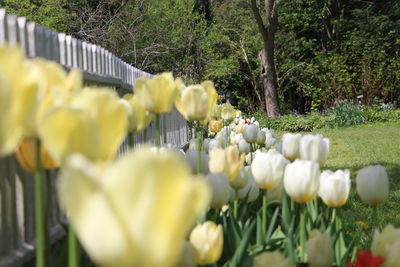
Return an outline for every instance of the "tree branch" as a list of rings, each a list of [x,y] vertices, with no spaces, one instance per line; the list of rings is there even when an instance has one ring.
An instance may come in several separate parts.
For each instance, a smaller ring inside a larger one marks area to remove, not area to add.
[[[268,34],[265,26],[261,17],[259,8],[257,5],[256,0],[250,0],[253,13],[254,16],[258,27],[261,34],[263,38],[264,42],[267,42],[268,36]]]

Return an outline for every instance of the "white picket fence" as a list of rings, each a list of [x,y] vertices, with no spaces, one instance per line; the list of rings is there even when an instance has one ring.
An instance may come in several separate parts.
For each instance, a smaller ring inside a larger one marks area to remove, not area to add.
[[[98,84],[112,87],[121,93],[131,91],[132,87],[137,79],[143,76],[152,77],[152,75],[136,68],[123,61],[107,50],[100,46],[79,40],[71,36],[46,29],[32,22],[27,22],[26,18],[6,13],[4,9],[0,9],[0,46],[4,44],[20,46],[28,59],[37,57],[44,58],[57,62],[67,69],[78,68],[82,71],[85,82],[89,84]],[[22,170],[18,165],[13,155],[5,158],[0,158],[0,267],[9,267],[21,266],[34,257],[35,239],[34,227],[33,182],[33,175]],[[188,142],[190,133],[186,121],[175,109],[172,113],[161,116],[160,122],[161,126],[161,144],[170,144],[175,147],[182,147]],[[59,221],[63,218],[57,205],[54,187],[56,172],[47,172],[49,190],[47,190],[46,198],[50,212],[49,226],[51,234],[51,241],[54,242],[64,236],[65,232]],[[145,138],[148,142],[154,143],[155,131],[155,125],[151,124],[146,132],[146,139],[143,134],[135,135],[135,142],[141,143]],[[123,154],[128,148],[126,140],[120,150]]]

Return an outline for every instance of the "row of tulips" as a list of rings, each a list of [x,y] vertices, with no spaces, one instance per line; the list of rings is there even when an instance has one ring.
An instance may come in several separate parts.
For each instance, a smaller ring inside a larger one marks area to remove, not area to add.
[[[16,153],[18,161],[26,170],[35,171],[35,209],[37,242],[36,261],[38,267],[51,266],[48,257],[48,234],[43,200],[44,184],[42,170],[60,166],[57,188],[59,202],[70,222],[69,237],[69,267],[81,265],[78,241],[93,261],[100,266],[167,266],[191,266],[202,265],[225,266],[292,266],[297,263],[307,263],[311,266],[343,266],[349,258],[347,266],[399,266],[400,230],[388,225],[382,232],[376,231],[371,250],[356,253],[356,240],[346,244],[340,219],[336,210],[347,202],[351,184],[349,170],[320,170],[329,157],[329,140],[318,135],[284,134],[281,142],[277,142],[274,131],[266,128],[260,129],[257,120],[242,118],[242,113],[229,104],[217,105],[217,93],[211,81],[186,86],[181,79],[175,79],[170,72],[147,78],[140,78],[136,83],[132,93],[120,98],[111,88],[83,87],[81,73],[75,69],[68,73],[54,63],[38,59],[26,60],[17,48],[2,47],[0,53],[0,156]],[[196,135],[185,152],[160,146],[159,115],[170,112],[174,106],[189,121],[195,126]],[[388,196],[388,177],[383,166],[372,166],[359,171],[357,175],[357,191],[364,202],[375,207]],[[156,124],[156,148],[143,144],[134,149],[133,134],[144,131],[153,120]],[[127,135],[133,148],[124,155],[117,157],[118,148]],[[367,258],[372,260],[376,265],[362,265]]]

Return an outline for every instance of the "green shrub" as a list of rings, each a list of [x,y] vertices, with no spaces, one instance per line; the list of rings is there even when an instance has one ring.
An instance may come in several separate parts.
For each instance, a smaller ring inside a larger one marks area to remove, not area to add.
[[[275,118],[270,118],[266,117],[265,113],[261,111],[256,112],[254,115],[259,122],[261,127],[265,127],[281,131],[298,132],[303,132],[312,131],[316,129],[328,128],[329,129],[354,125],[362,123],[383,122],[400,122],[400,110],[391,105],[375,105],[367,106],[355,105],[347,101],[342,101],[325,113],[311,112],[304,116],[286,115]]]
[[[364,122],[364,119],[361,106],[354,105],[349,101],[346,100],[338,102],[332,110],[333,113],[335,118],[335,123],[337,127],[340,127],[354,125],[359,124]]]

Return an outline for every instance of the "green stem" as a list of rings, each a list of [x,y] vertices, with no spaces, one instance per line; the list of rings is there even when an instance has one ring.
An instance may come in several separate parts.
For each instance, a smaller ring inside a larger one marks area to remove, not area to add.
[[[336,242],[335,246],[336,262],[338,266],[340,264],[340,260],[342,257],[342,253],[341,248],[344,241],[342,233],[339,233],[339,235]],[[341,224],[340,217],[336,214],[337,212],[335,207],[333,213],[334,213],[335,227],[335,231],[337,232],[341,231]]]
[[[253,144],[250,144],[250,154],[251,162],[252,164],[253,156]]]
[[[266,189],[263,195],[262,204],[262,233],[263,241],[266,242],[267,218],[267,191]]]
[[[377,205],[374,205],[373,208],[373,215],[372,213],[373,219],[373,224],[371,228],[373,229],[375,228],[379,230],[378,223],[378,210]]]
[[[129,132],[128,135],[128,144],[129,148],[134,148],[134,137],[133,133]]]
[[[71,224],[69,225],[68,234],[68,267],[78,267],[79,265],[79,244],[75,233]]]
[[[44,201],[44,179],[42,173],[41,161],[40,140],[38,139],[36,140],[35,175],[35,192],[34,196],[35,200],[35,228],[37,245],[36,250],[36,267],[45,267],[46,265],[47,250],[46,247],[46,223]]]
[[[306,238],[305,219],[305,204],[301,204],[300,219],[300,258],[301,262],[305,262],[305,242]]]
[[[202,173],[202,152],[201,154],[202,148],[202,143],[201,128],[200,123],[196,126],[197,144],[197,150],[198,154],[197,161],[197,172],[198,174]]]
[[[147,128],[145,128],[143,132],[143,143],[146,143],[147,141]]]
[[[238,201],[239,200],[235,199],[233,205],[234,203],[233,215],[236,220],[238,216]]]
[[[158,114],[156,114],[156,133],[155,140],[156,138],[155,142],[157,147],[160,147],[161,146],[161,142],[160,127],[160,115]]]

